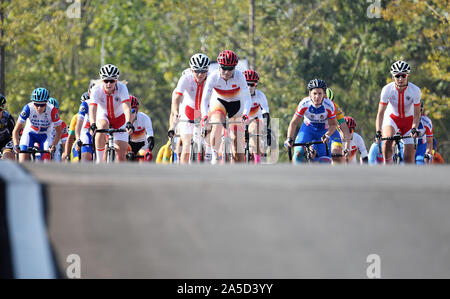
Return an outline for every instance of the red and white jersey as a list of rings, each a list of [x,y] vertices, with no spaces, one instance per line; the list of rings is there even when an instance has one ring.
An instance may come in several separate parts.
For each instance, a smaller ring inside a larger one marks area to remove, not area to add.
[[[61,134],[60,143],[65,143],[67,141],[68,135],[68,129],[67,125],[63,120],[61,123]],[[56,135],[56,130],[53,126],[52,133],[52,139],[53,141]]]
[[[260,93],[261,95],[259,97],[260,102],[261,106],[262,114],[266,113],[270,113],[269,108],[268,102],[266,97],[264,93],[263,92],[256,89],[255,92],[256,93]]]
[[[126,85],[120,82],[116,82],[116,89],[112,95],[108,95],[104,89],[103,84],[97,84],[92,88],[89,106],[93,105],[98,106],[98,109],[105,111],[108,118],[113,119],[117,118],[123,114],[124,112],[122,104],[130,100],[128,90]],[[101,114],[98,111],[97,114]]]
[[[251,103],[251,98],[246,79],[242,72],[235,70],[233,76],[227,82],[222,78],[219,70],[214,70],[208,77],[206,81],[201,104],[201,112],[202,116],[208,115],[210,101],[213,96],[228,102],[240,101],[241,107],[244,107],[243,114],[249,114]]]
[[[385,116],[393,114],[399,118],[403,118],[414,115],[414,106],[420,106],[421,91],[419,87],[409,81],[407,88],[402,91],[398,90],[394,82],[392,82],[383,87],[380,97],[380,104],[387,105]]]
[[[180,95],[184,97],[183,98],[179,110],[182,119],[187,120],[193,120],[201,117],[201,104],[206,78],[202,83],[198,83],[195,79],[191,69],[186,69],[183,73],[178,82],[177,86],[173,92]]]
[[[141,142],[143,141],[147,142],[147,138],[151,136],[153,136],[153,132],[152,123],[150,117],[145,114],[146,113],[138,112],[136,116],[136,120],[133,123],[134,129],[136,130],[132,133],[131,137],[131,141],[134,142]]]
[[[426,139],[428,137],[433,137],[433,129],[432,122],[427,116],[423,115],[422,114],[420,124],[418,128],[421,137],[422,143],[426,143],[427,142]]]
[[[249,114],[248,115],[251,119],[253,118],[257,118],[261,119],[262,118],[262,114],[268,112],[268,111],[269,110],[264,111],[263,109],[263,105],[268,109],[267,104],[267,99],[265,95],[262,91],[255,89],[255,94],[251,96],[251,100],[252,102]]]
[[[360,153],[360,158],[362,159],[368,156],[368,154],[363,138],[358,134],[354,132],[352,136],[351,142],[350,145],[350,152],[348,161],[352,163],[356,163],[356,154],[358,150]]]
[[[300,117],[304,117],[304,123],[307,125],[320,126],[325,125],[325,128],[328,128],[328,119],[336,118],[336,110],[335,105],[329,98],[324,98],[321,105],[316,108],[314,104],[310,97],[306,97],[300,102],[297,108],[296,115]]]
[[[36,110],[34,104],[31,102],[23,107],[22,111],[19,116],[18,123],[25,124],[24,132],[29,132],[31,131],[40,134],[50,134],[52,127],[60,126],[62,122],[59,115],[58,109],[53,106],[52,104],[48,103],[44,112],[40,115]]]

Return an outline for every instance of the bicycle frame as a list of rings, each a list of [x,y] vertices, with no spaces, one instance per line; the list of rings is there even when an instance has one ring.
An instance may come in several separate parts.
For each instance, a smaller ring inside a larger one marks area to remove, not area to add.
[[[43,154],[47,153],[50,154],[50,159],[53,160],[53,153],[48,150],[41,150],[37,147],[35,146],[33,147],[29,147],[27,150],[23,151],[22,150],[18,153],[30,154],[30,161],[35,162],[36,162],[36,154],[38,153]],[[19,158],[19,154],[16,154],[16,159],[18,162]]]
[[[107,133],[108,137],[108,143],[106,151],[107,153],[107,158],[106,162],[109,163],[115,161],[115,157],[114,138],[114,133],[121,132],[126,132],[126,130],[124,129],[97,129],[93,137],[95,141],[95,134],[98,133]]]
[[[401,157],[401,150],[400,141],[403,139],[409,138],[413,138],[414,140],[414,147],[416,150],[417,146],[417,138],[412,136],[413,135],[401,135],[398,131],[394,136],[390,137],[387,137],[379,138],[378,142],[378,146],[381,153],[381,145],[380,141],[389,140],[391,140],[395,142],[395,147],[393,156],[393,160],[395,164],[400,164],[403,160]]]
[[[293,147],[288,147],[288,151],[289,161],[292,161],[292,149],[297,146],[301,146],[305,147],[307,151],[305,155],[307,157],[305,157],[307,162],[312,162],[312,158],[313,146],[315,144],[325,144],[326,152],[327,157],[329,154],[329,152],[328,143],[325,143],[321,141],[312,141],[314,142],[295,143],[291,146]]]
[[[221,124],[223,126],[222,143],[222,159],[223,163],[230,163],[232,159],[232,155],[231,150],[232,148],[231,139],[229,136],[229,125],[232,124],[242,124],[242,122],[240,121],[230,121],[228,117],[227,117],[224,122],[209,122],[208,125],[217,125]]]

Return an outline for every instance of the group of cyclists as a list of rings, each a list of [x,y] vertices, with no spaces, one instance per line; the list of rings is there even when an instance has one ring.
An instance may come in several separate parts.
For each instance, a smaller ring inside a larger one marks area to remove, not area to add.
[[[129,92],[125,81],[119,81],[119,68],[108,63],[100,68],[99,79],[91,81],[87,92],[83,93],[78,113],[73,116],[69,126],[62,121],[59,112],[59,103],[46,88],[36,88],[31,95],[31,102],[24,106],[16,122],[12,116],[5,110],[6,98],[0,94],[0,152],[3,158],[22,162],[36,156],[41,160],[106,162],[111,151],[116,161],[151,161],[154,139],[151,118],[139,110],[139,100]],[[193,55],[189,61],[190,68],[184,70],[172,95],[167,144],[180,164],[189,164],[195,160],[213,164],[231,162],[235,163],[250,162],[258,164],[276,139],[272,132],[269,106],[265,94],[257,88],[260,78],[256,70],[237,71],[238,57],[233,51],[223,50],[217,57],[218,69],[210,70],[211,61],[207,55],[200,53]],[[432,122],[425,114],[420,89],[408,80],[411,68],[405,61],[396,61],[391,67],[392,81],[382,89],[377,116],[375,140],[368,152],[361,136],[355,132],[356,120],[345,114],[336,102],[334,93],[323,80],[313,79],[307,84],[308,96],[300,101],[289,125],[284,145],[289,151],[293,150],[292,162],[351,163],[389,164],[394,162],[394,152],[401,142],[402,152],[401,158],[404,162],[421,164],[442,161],[441,157],[435,152]],[[296,135],[296,130],[303,118],[302,125]],[[360,156],[359,162],[355,157],[358,151]],[[162,162],[158,154],[157,162]]]

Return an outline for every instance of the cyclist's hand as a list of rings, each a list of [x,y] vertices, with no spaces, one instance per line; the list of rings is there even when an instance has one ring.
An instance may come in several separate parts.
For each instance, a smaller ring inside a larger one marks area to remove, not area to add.
[[[154,137],[152,136],[151,135],[148,139],[148,150],[152,151],[151,150],[153,149],[154,145]]]
[[[411,134],[413,138],[418,138],[419,136],[419,132],[416,128],[412,128],[411,130]]]
[[[245,114],[242,116],[242,120],[243,124],[248,124],[248,122],[249,118],[247,114]]]
[[[79,138],[75,143],[75,147],[76,151],[79,151],[82,145],[82,142]]]
[[[127,122],[126,124],[126,128],[129,135],[131,135],[134,131],[135,130],[133,124],[131,122]]]
[[[18,145],[14,146],[14,152],[17,154],[21,153],[20,152],[20,147],[21,146]]]
[[[267,144],[270,148],[271,144],[271,129],[269,128],[267,128]]]
[[[424,157],[427,162],[430,163],[432,162],[433,158],[433,156],[429,153],[425,153]]]
[[[95,132],[97,129],[97,127],[95,123],[92,123],[90,126],[90,130],[92,131],[92,135],[96,133]]]
[[[290,137],[286,139],[284,143],[285,148],[289,148],[293,146],[294,142],[294,140]]]
[[[145,155],[144,157],[145,161],[150,161],[148,162],[152,161],[152,157],[153,158],[151,150],[147,150],[145,151]]]
[[[203,129],[204,128],[207,126],[208,121],[208,117],[207,115],[203,117],[201,121],[201,125]]]
[[[325,134],[321,137],[322,142],[324,143],[328,143],[329,139],[329,136]]]
[[[50,145],[49,148],[50,153],[54,153],[56,149],[56,146],[54,145]]]
[[[344,156],[344,157],[348,157],[350,153],[350,149],[349,148],[345,148],[343,152]]]
[[[378,140],[380,140],[382,136],[382,135],[381,131],[376,131],[375,138]]]
[[[169,138],[173,138],[175,135],[175,131],[172,129],[168,131],[168,136]]]

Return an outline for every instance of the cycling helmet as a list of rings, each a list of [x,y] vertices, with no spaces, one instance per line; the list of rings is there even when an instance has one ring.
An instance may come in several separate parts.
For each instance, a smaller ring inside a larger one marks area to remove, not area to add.
[[[329,88],[327,88],[326,91],[326,97],[331,100],[334,101],[334,92]]]
[[[6,102],[6,97],[2,94],[0,94],[0,106],[2,107],[6,104],[7,100]]]
[[[48,103],[52,104],[55,108],[59,109],[59,104],[57,100],[55,98],[51,97],[48,99]]]
[[[89,100],[90,98],[89,94],[88,92],[84,92],[81,97],[81,101],[83,102]]]
[[[90,95],[92,89],[95,85],[96,84],[95,80],[91,80],[89,84],[88,93]]]
[[[117,80],[119,77],[120,72],[117,66],[110,64],[106,64],[100,68],[100,72],[99,72],[101,80],[108,79],[112,79]]]
[[[236,54],[232,51],[228,50],[223,50],[219,55],[217,58],[218,65],[219,64],[225,66],[236,66],[238,62],[238,58]]]
[[[139,107],[139,103],[138,99],[134,96],[130,95],[131,104],[131,108],[137,108]]]
[[[31,97],[31,101],[36,102],[47,102],[47,101],[49,98],[49,92],[47,89],[43,88],[39,87],[41,88],[36,88],[32,93]]]
[[[210,63],[208,56],[205,56],[207,55],[200,53],[196,53],[198,54],[194,54],[190,59],[190,65],[191,69],[195,71],[198,70],[203,71],[207,71],[209,67]]]
[[[259,80],[259,76],[257,72],[253,70],[249,69],[249,70],[244,71],[244,75],[246,79],[246,81],[255,82],[256,84]]]
[[[327,86],[326,82],[320,79],[314,79],[310,81],[307,86],[308,90],[310,91],[316,88],[322,88],[326,92]]]
[[[351,117],[349,116],[345,116],[344,118],[346,122],[349,129],[354,129],[356,128],[356,124],[355,120]]]
[[[404,73],[409,74],[410,70],[410,67],[408,63],[400,60],[401,61],[397,61],[392,64],[391,67],[390,71],[392,75],[394,75],[400,73]]]

